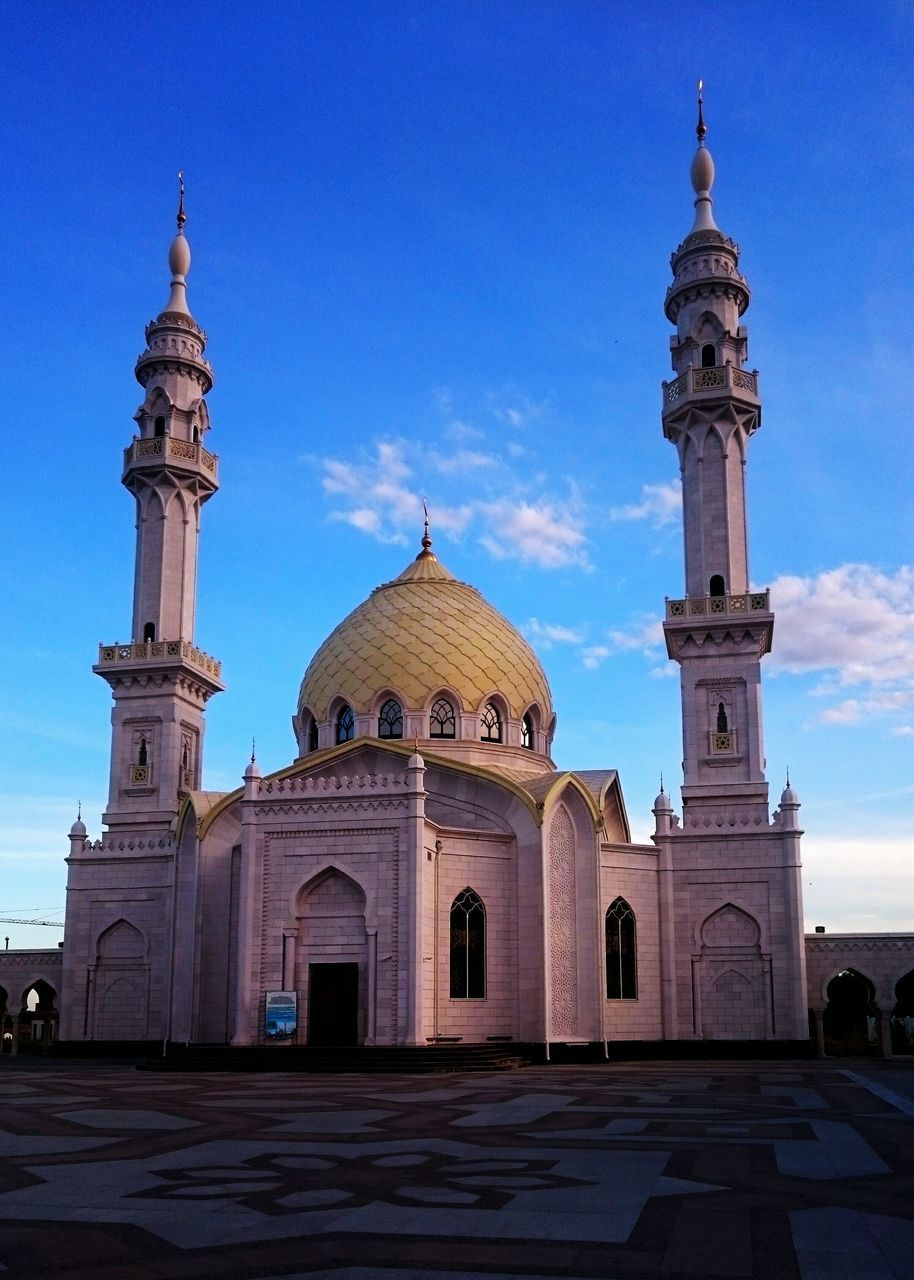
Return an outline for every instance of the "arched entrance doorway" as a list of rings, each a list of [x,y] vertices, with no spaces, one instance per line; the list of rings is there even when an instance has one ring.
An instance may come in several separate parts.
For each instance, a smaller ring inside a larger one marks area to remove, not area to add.
[[[873,984],[855,969],[847,968],[833,977],[827,987],[827,1002],[823,1016],[823,1023],[826,1053],[830,1055],[851,1055],[877,1052],[877,1024]]]
[[[299,895],[297,906],[298,941],[296,959],[296,985],[303,993],[305,1040],[308,1045],[347,1046],[363,1043],[366,1034],[368,949],[365,921],[365,894],[356,882],[336,869],[329,869],[304,886]]]
[[[23,992],[17,1021],[18,1027],[14,1028],[13,1035],[19,1042],[13,1052],[38,1054],[46,1053],[56,1036],[57,1011],[55,1007],[56,992],[45,980],[38,980]]]
[[[909,1055],[914,1053],[914,970],[911,970],[900,979],[895,987],[896,1003],[891,1014],[892,1047],[893,1053]]]

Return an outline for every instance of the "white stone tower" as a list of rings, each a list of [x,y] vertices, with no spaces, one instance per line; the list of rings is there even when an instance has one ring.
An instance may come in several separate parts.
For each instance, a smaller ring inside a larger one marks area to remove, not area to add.
[[[146,832],[170,827],[185,793],[200,787],[205,702],[221,688],[220,664],[193,645],[199,527],[202,504],[218,489],[217,458],[203,446],[209,422],[205,397],[213,385],[213,371],[203,355],[207,338],[187,308],[186,287],[191,255],[185,234],[184,191],[182,179],[176,234],[170,249],[171,291],[164,310],[146,328],[147,348],[138,358],[135,373],[146,394],[135,416],[140,431],[125,450],[122,482],[136,499],[137,529],[132,635],[129,644],[101,645],[95,671],[110,684],[114,698],[109,804],[103,819],[111,832]]]
[[[749,286],[739,270],[739,248],[714,222],[711,195],[715,167],[707,147],[699,86],[698,147],[690,169],[696,208],[692,229],[672,255],[673,280],[665,300],[665,313],[677,330],[670,342],[675,380],[663,384],[663,430],[677,448],[682,476],[686,595],[667,601],[664,628],[669,656],[680,664],[683,731],[682,823],[675,818],[666,795],[657,798],[655,842],[660,849],[663,892],[673,926],[667,939],[667,971],[674,980],[664,984],[665,1036],[743,1039],[804,1039],[807,1033],[797,801],[792,790],[772,819],[769,815],[761,713],[761,658],[770,650],[774,620],[767,591],[750,591],[746,525],[745,476],[748,440],[761,424],[757,372],[746,369],[747,333],[739,320],[750,302]]]
[[[674,279],[666,295],[665,313],[678,330],[670,342],[675,379],[663,387],[663,429],[678,451],[683,487],[686,599],[668,600],[664,627],[669,655],[681,666],[684,754],[683,803],[687,821],[738,803],[755,817],[768,816],[760,696],[760,658],[770,650],[773,624],[767,592],[749,592],[745,494],[745,474],[748,442],[761,420],[757,372],[743,369],[748,347],[746,328],[739,321],[750,300],[750,288],[739,270],[739,246],[715,226],[710,191],[715,177],[699,100],[698,146],[691,169],[696,211],[693,228],[671,257]]]

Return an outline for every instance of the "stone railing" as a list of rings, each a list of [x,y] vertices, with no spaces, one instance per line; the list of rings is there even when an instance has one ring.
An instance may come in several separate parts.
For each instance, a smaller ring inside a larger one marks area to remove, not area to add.
[[[171,459],[185,460],[196,463],[215,477],[217,470],[217,457],[205,449],[201,444],[177,439],[167,435],[149,438],[136,438],[124,451],[124,468],[135,462],[152,461]]]
[[[757,371],[747,371],[731,364],[705,368],[691,368],[674,381],[663,383],[663,397],[665,406],[674,404],[684,396],[696,392],[728,390],[745,390],[756,396],[758,392],[758,378]]]
[[[136,643],[108,645],[100,645],[98,665],[108,665],[114,663],[153,661],[159,662],[169,659],[180,659],[217,680],[221,679],[221,663],[185,640],[165,640]]]
[[[683,599],[666,599],[666,619],[672,619],[690,617],[713,616],[770,612],[770,594],[767,588],[766,591],[727,595],[696,597],[687,597]]]

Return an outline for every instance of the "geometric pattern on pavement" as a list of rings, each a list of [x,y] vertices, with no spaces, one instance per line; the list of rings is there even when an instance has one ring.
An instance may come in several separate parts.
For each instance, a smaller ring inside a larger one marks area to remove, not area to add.
[[[902,1065],[874,1063],[637,1063],[542,1067],[489,1075],[408,1076],[216,1073],[179,1075],[138,1072],[127,1066],[3,1060],[0,1069],[0,1261],[10,1276],[143,1280],[195,1277],[241,1280],[278,1276],[343,1280],[508,1277],[765,1277],[769,1280],[914,1280],[914,1071]]]

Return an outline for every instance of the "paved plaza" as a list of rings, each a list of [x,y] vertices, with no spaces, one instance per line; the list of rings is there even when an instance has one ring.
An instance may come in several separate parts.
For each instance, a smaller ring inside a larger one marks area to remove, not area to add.
[[[487,1075],[160,1074],[94,1063],[14,1063],[0,1062],[0,1271],[12,1276],[142,1280],[207,1277],[230,1280],[276,1276],[342,1280],[509,1277],[734,1277],[879,1280],[914,1276],[914,1067],[868,1061],[780,1063],[634,1063],[541,1068]]]

